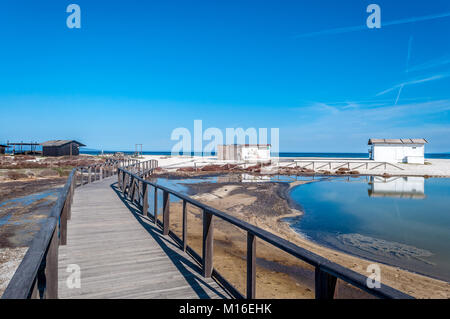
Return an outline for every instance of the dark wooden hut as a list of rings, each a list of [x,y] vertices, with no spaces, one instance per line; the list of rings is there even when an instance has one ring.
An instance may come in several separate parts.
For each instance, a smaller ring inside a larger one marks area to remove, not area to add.
[[[42,146],[43,156],[54,156],[79,155],[79,147],[87,146],[83,144],[74,140],[53,140],[49,141],[39,144]]]
[[[6,148],[9,146],[0,144],[0,154],[5,154],[6,150]]]

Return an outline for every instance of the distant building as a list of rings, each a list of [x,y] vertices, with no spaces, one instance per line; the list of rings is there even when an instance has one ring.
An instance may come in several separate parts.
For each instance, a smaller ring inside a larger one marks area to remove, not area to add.
[[[271,144],[232,144],[230,145],[218,145],[217,150],[217,154],[218,160],[248,161],[270,161],[271,155]]]
[[[48,141],[40,144],[42,147],[43,156],[54,156],[79,155],[79,147],[87,145],[83,144],[74,140],[51,140],[53,141]]]
[[[422,139],[369,139],[368,145],[372,146],[369,151],[371,159],[378,162],[403,163],[424,164],[424,145],[428,143],[425,139],[421,138]]]
[[[6,150],[6,148],[9,146],[0,144],[0,154],[5,154]]]

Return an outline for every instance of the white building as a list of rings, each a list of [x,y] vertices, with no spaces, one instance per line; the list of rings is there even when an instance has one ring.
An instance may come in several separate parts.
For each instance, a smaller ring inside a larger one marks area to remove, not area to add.
[[[233,144],[231,145],[218,145],[217,150],[217,154],[218,160],[248,161],[252,162],[253,161],[259,162],[262,161],[270,161],[271,155],[271,144]]]
[[[370,139],[368,143],[371,147],[369,151],[371,159],[378,162],[403,163],[424,164],[424,145],[428,142],[424,139]]]

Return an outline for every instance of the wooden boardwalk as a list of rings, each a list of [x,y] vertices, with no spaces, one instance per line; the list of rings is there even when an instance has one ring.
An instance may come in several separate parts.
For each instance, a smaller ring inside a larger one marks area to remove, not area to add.
[[[80,187],[75,192],[72,208],[72,216],[68,224],[67,245],[59,247],[59,286],[58,290],[59,298],[181,298],[185,299],[204,298],[229,298],[228,294],[211,278],[206,279],[202,276],[200,267],[167,236],[163,236],[159,228],[140,214],[130,202],[126,201],[116,189],[117,177],[111,177],[103,180]],[[69,264],[79,265],[81,272],[81,287],[69,289],[66,282],[71,273],[66,271]]]

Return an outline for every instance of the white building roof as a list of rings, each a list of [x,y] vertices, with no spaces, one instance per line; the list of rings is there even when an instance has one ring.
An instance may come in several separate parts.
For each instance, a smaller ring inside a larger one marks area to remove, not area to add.
[[[405,144],[426,144],[428,143],[426,139],[422,138],[417,138],[411,139],[407,138],[409,139],[369,139],[368,144],[368,145],[383,144],[394,144],[398,145]]]

